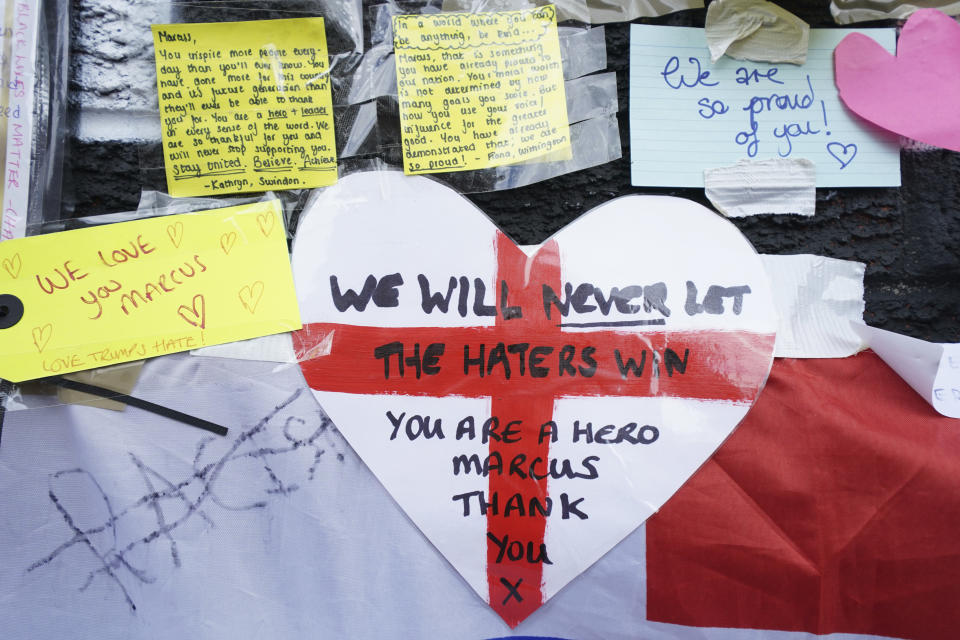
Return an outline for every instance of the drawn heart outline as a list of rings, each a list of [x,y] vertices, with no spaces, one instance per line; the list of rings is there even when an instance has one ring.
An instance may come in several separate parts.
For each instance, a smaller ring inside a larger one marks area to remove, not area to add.
[[[262,281],[255,281],[252,285],[248,285],[241,288],[238,294],[240,300],[243,307],[253,315],[264,293],[265,286]]]
[[[841,171],[849,165],[853,161],[856,156],[858,149],[857,145],[853,143],[845,144],[838,142],[831,142],[826,145],[828,153],[838,161],[841,165],[840,169]]]
[[[937,9],[922,9],[913,13],[904,25],[897,43],[895,56],[870,37],[860,33],[853,33],[845,37],[834,50],[835,81],[841,99],[847,107],[863,118],[889,131],[939,147],[960,151],[960,111],[957,107],[960,91],[960,24]]]
[[[178,308],[178,315],[189,324],[201,329],[205,329],[206,313],[205,302],[205,298],[203,294],[198,294],[193,297],[191,306],[181,305]]]
[[[38,327],[33,327],[32,332],[33,343],[39,354],[43,352],[52,337],[52,323],[48,323]]]
[[[229,255],[236,242],[238,237],[236,232],[230,231],[232,232],[227,232],[221,235],[220,240],[220,246],[225,255]]]
[[[529,254],[522,251],[465,198],[433,180],[389,173],[349,175],[323,194],[303,216],[291,260],[305,329],[292,333],[295,353],[317,355],[300,363],[303,376],[326,413],[415,524],[487,603],[511,626],[515,626],[643,522],[694,472],[739,422],[758,393],[771,366],[776,324],[772,295],[755,251],[733,226],[706,208],[678,198],[633,196],[608,202],[583,216]],[[669,316],[659,317],[637,301],[608,316],[595,306],[577,321],[544,302],[544,283],[568,302],[584,282],[603,287],[649,284],[664,279]],[[520,425],[519,449],[527,460],[552,460],[576,466],[596,453],[596,482],[564,475],[522,480],[507,473],[514,454],[494,442],[454,435],[466,415],[478,425],[495,418]],[[511,360],[511,376],[498,366],[480,377],[469,362],[483,344],[489,357],[499,347],[539,346],[556,358],[569,345],[575,355],[590,347],[602,366],[559,377],[555,368],[536,380]],[[709,316],[684,304],[688,279],[707,287],[709,282],[750,283],[751,292],[740,313]],[[643,427],[652,445],[590,447],[572,440],[573,423]],[[660,355],[644,355],[645,377],[617,371],[616,348],[639,366],[640,352],[670,348],[690,354],[690,376],[650,373]],[[532,518],[482,516],[473,491],[482,491],[488,504],[499,490],[499,516],[513,491],[527,510],[527,498],[551,496],[553,515]],[[336,303],[333,284],[360,292],[371,273],[392,274],[396,297],[383,287],[380,303],[370,302],[363,311]],[[497,560],[496,543],[486,534],[530,544],[531,556],[544,549],[551,563]],[[423,307],[421,275],[440,298],[465,282],[471,293],[460,308],[453,292],[446,312]],[[423,361],[428,345],[440,345],[433,372],[411,367],[413,344]],[[562,519],[562,500],[584,498],[584,518],[569,511]],[[559,438],[545,442],[537,428],[551,421],[557,424]],[[480,471],[494,453],[503,456],[502,473]],[[649,250],[637,251],[634,238],[654,234],[659,240]],[[427,414],[429,430],[442,423],[446,437],[422,438]],[[715,374],[725,382],[680,388]],[[460,456],[470,470],[453,473],[450,462]],[[398,436],[392,439],[390,415],[399,421]],[[485,302],[476,303],[478,281],[484,286]],[[409,358],[404,375],[396,369],[401,358]],[[421,429],[416,439],[404,434],[406,428]]]
[[[175,248],[179,248],[183,238],[184,228],[182,221],[177,221],[176,223],[167,225],[166,230],[168,237]]]
[[[17,279],[19,277],[22,267],[22,259],[19,253],[15,253],[12,258],[6,258],[1,262],[4,269],[13,279]]]
[[[276,214],[272,212],[261,214],[257,214],[257,222],[260,230],[264,237],[269,237],[272,233],[276,225]]]

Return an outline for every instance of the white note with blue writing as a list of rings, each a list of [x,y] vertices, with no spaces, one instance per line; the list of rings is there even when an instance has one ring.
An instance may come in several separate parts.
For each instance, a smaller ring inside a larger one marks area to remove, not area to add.
[[[896,51],[894,29],[811,29],[807,62],[803,65],[758,63],[724,57],[712,65],[703,29],[665,26],[631,25],[630,120],[632,184],[639,186],[704,187],[703,170],[732,165],[742,159],[807,158],[816,164],[817,187],[900,186],[899,138],[859,119],[842,105],[834,83],[833,50],[842,38],[855,31],[864,32],[892,52]]]

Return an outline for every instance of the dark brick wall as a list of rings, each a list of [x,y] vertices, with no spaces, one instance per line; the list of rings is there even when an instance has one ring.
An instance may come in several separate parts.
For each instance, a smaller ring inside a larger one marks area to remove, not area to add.
[[[760,216],[733,220],[760,252],[775,254],[811,253],[866,262],[866,320],[870,324],[932,341],[960,341],[960,155],[946,150],[902,150],[903,188],[817,189],[817,213],[812,219],[795,216]],[[689,198],[708,205],[702,190],[637,188],[630,186],[627,116],[628,24],[606,25],[609,69],[618,72],[622,160],[526,187],[505,191],[470,195],[471,199],[519,243],[538,243],[581,214],[613,197],[638,193],[668,194]],[[141,188],[164,189],[162,171],[141,171],[152,151],[141,142],[91,142],[72,137],[67,180],[73,191],[65,201],[65,214],[72,215],[135,209]],[[778,4],[802,16],[813,27],[835,27],[825,1],[784,0]],[[705,10],[684,12],[645,22],[702,27]],[[83,91],[82,70],[74,64],[74,90]],[[247,12],[217,14],[224,20],[249,18]],[[74,25],[74,32],[87,28],[82,19]],[[85,43],[84,56],[90,56],[89,45]],[[75,8],[85,0],[75,0]]]

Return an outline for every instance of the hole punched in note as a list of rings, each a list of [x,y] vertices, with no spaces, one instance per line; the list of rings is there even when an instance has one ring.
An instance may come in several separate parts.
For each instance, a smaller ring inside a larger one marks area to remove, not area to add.
[[[16,296],[9,294],[0,294],[0,330],[10,328],[19,323],[24,314],[24,306],[21,300]]]

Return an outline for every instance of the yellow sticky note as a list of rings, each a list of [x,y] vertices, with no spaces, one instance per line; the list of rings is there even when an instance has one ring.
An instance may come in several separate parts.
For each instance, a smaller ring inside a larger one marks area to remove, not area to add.
[[[300,18],[244,22],[153,25],[162,138],[168,189],[173,197],[318,187],[337,182],[336,146],[326,38],[323,18]]]
[[[395,16],[393,22],[404,171],[408,174],[434,173],[486,168],[532,160],[565,160],[571,157],[568,123],[560,49],[554,6],[550,5],[529,10],[483,13],[452,13]]]
[[[0,242],[0,377],[17,382],[146,358],[195,348],[299,329],[301,324],[289,260],[284,222],[278,200],[204,212],[162,217]]]

